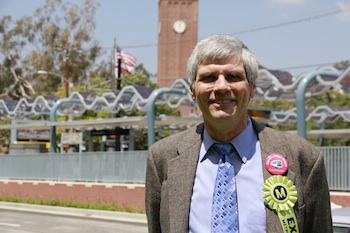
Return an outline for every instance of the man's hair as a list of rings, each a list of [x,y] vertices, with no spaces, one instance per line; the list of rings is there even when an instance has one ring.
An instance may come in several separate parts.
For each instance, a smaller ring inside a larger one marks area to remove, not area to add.
[[[198,67],[200,64],[206,61],[219,61],[237,56],[239,56],[242,60],[243,64],[249,84],[252,85],[254,84],[258,75],[258,63],[256,58],[254,54],[245,46],[243,42],[236,38],[228,35],[212,35],[198,42],[188,60],[187,64],[187,68],[188,80],[193,89],[194,85],[196,79]]]

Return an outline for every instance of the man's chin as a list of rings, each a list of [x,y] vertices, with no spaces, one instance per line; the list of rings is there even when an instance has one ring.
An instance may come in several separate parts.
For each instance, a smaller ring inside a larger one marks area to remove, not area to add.
[[[232,115],[224,112],[225,113],[219,113],[212,115],[212,119],[215,120],[219,120],[217,121],[224,120],[228,120],[232,118]]]

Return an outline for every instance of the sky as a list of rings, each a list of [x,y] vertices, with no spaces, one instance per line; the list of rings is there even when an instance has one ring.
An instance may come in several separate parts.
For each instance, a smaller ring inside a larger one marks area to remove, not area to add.
[[[285,70],[296,76],[304,72],[310,72],[320,67],[340,62],[346,60],[350,60],[350,0],[268,0],[248,1],[226,0],[199,0],[198,23],[198,40],[202,39],[212,34],[227,34],[235,36],[244,42],[255,54],[261,64],[269,69]],[[136,57],[138,64],[143,64],[146,69],[153,74],[157,74],[157,66],[158,0],[100,0],[100,6],[97,10],[95,17],[96,23],[95,38],[106,51],[112,51],[114,39],[121,48]],[[26,16],[31,16],[35,9],[44,5],[46,0],[0,0],[0,18],[6,15],[11,15],[14,20]],[[70,2],[78,3],[82,0],[71,0]]]

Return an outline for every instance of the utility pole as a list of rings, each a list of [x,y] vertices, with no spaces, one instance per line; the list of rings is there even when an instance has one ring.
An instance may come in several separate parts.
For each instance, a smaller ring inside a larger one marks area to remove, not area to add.
[[[68,53],[69,55],[69,50],[67,46],[66,51],[66,55],[65,59],[66,67],[65,84],[65,97],[68,98],[69,96],[69,84],[68,80],[69,72],[69,58]]]
[[[65,60],[66,67],[65,70],[66,68],[65,81],[65,97],[68,98],[69,96],[69,80],[68,82],[69,74],[69,50],[67,45],[66,49],[66,53]],[[65,119],[67,121],[69,120],[69,116],[66,116]],[[67,132],[70,130],[66,129],[66,133]]]

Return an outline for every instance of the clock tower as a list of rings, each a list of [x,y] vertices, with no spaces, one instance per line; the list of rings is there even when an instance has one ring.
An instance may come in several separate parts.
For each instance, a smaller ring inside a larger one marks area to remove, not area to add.
[[[198,39],[198,0],[159,0],[158,5],[159,3],[158,46],[158,75],[157,73],[158,84],[162,87],[169,87],[177,78],[183,78],[187,79],[187,74],[186,70],[187,60],[191,53],[193,48],[196,44]]]

